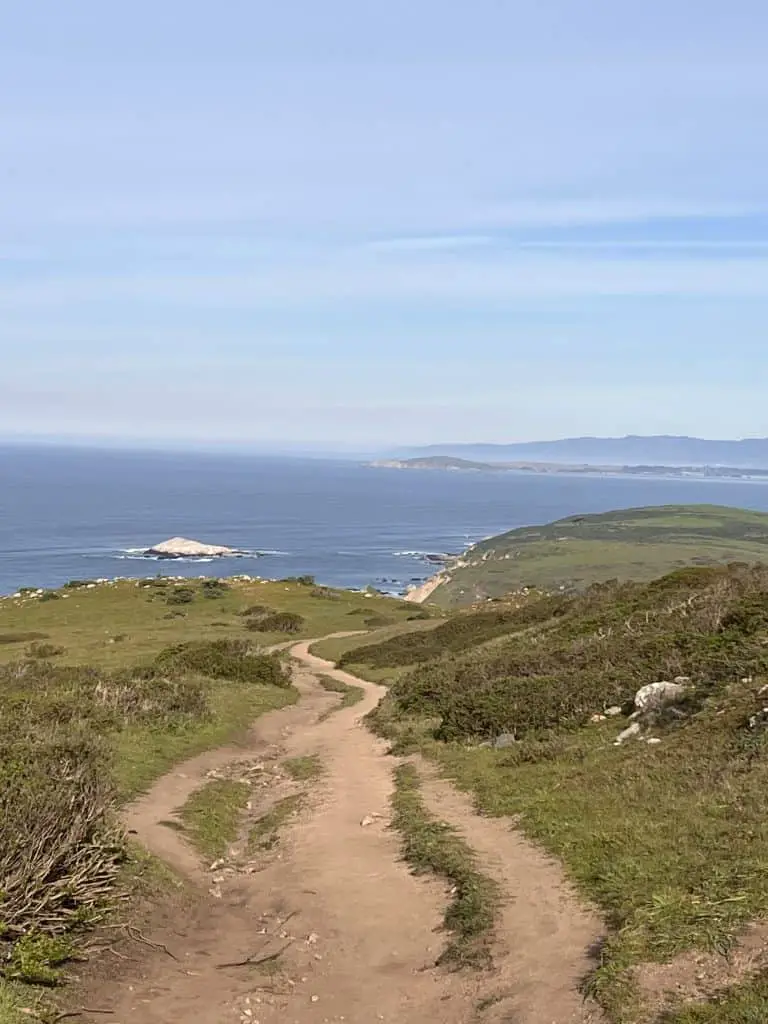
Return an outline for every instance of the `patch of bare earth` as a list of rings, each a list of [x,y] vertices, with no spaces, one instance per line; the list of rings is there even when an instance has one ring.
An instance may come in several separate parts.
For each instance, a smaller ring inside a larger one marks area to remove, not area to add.
[[[153,944],[133,943],[130,956],[109,978],[91,980],[83,994],[83,1004],[110,1010],[109,1017],[82,1015],[81,1019],[119,1024],[163,1024],[179,1020],[205,1024],[311,1024],[388,1022],[392,1024],[465,1024],[474,1020],[499,1024],[584,1024],[600,1018],[579,996],[579,983],[589,967],[588,951],[602,933],[599,918],[575,900],[558,867],[501,821],[477,816],[466,799],[440,780],[431,778],[423,792],[432,812],[456,825],[479,856],[482,868],[499,881],[507,897],[494,941],[494,970],[451,972],[433,966],[446,942],[440,928],[448,896],[440,880],[413,876],[400,857],[400,837],[390,829],[393,761],[384,742],[369,734],[360,720],[382,698],[383,688],[335,669],[300,644],[293,647],[301,703],[265,716],[256,723],[246,746],[215,751],[193,759],[162,779],[127,811],[126,823],[143,843],[192,881],[194,895],[175,903],[179,920],[171,920],[167,906],[143,923],[142,936]],[[243,842],[235,843],[224,865],[202,865],[183,834],[167,824],[187,798],[213,774],[235,770],[254,779],[250,818],[262,813],[297,785],[280,774],[279,759],[319,754],[324,773],[306,784],[304,807],[283,826],[279,842],[265,854],[254,854]],[[318,721],[336,698],[316,685],[315,674],[321,672],[365,690],[361,703]]]
[[[645,963],[635,970],[635,977],[642,993],[643,1021],[652,1024],[660,1017],[663,1012],[689,1002],[705,1001],[723,990],[740,983],[768,967],[768,922],[761,921],[751,924],[742,934],[727,955],[702,952],[687,952],[664,964]]]

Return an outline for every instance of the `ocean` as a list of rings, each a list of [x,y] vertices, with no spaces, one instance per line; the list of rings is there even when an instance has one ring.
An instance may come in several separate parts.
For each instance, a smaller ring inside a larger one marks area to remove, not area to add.
[[[548,521],[568,515],[652,504],[715,503],[768,511],[768,483],[512,473],[470,473],[385,469],[349,461],[214,454],[137,452],[31,446],[0,446],[0,594],[12,593],[20,586],[56,587],[71,579],[164,574],[189,576],[247,574],[271,578],[311,574],[322,584],[360,589],[370,585],[395,594],[435,572],[425,554],[459,553],[470,543],[514,527]],[[203,563],[196,561],[154,561],[141,556],[141,550],[176,535],[253,552],[250,556]]]

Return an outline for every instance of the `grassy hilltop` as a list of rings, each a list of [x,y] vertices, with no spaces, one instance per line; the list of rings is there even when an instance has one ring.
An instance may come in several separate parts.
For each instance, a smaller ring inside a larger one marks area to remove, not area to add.
[[[721,564],[733,561],[753,562],[768,559],[768,514],[710,505],[693,505],[630,509],[593,515],[577,515],[542,526],[515,529],[472,546],[449,571],[450,579],[434,592],[430,600],[444,607],[464,605],[490,597],[498,597],[523,587],[581,589],[590,584],[614,578],[646,580],[685,565]]]

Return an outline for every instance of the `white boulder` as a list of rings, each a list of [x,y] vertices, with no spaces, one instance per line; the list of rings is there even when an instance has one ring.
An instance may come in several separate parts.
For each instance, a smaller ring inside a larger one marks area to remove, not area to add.
[[[677,682],[661,681],[646,685],[636,692],[634,701],[636,710],[641,713],[662,708],[669,705],[678,703],[683,700],[687,692],[687,685]]]

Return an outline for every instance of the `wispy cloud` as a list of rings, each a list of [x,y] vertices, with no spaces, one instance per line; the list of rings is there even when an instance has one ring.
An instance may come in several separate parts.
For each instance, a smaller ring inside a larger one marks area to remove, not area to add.
[[[492,223],[498,227],[523,228],[572,227],[594,225],[647,223],[657,221],[707,220],[717,218],[736,218],[754,216],[768,211],[768,205],[734,202],[699,202],[677,198],[620,198],[601,197],[592,199],[579,199],[531,201],[525,200],[492,204],[478,212],[478,221]]]
[[[494,235],[468,235],[460,234],[448,235],[434,234],[436,235],[407,236],[379,239],[365,243],[364,247],[374,251],[389,252],[416,252],[453,251],[477,248],[494,244],[495,240]]]
[[[0,283],[0,302],[6,310],[80,307],[103,308],[112,304],[139,303],[150,309],[165,305],[196,308],[256,310],[334,305],[338,310],[378,302],[439,303],[446,305],[490,303],[512,305],[523,300],[571,297],[670,296],[768,297],[768,258],[762,256],[647,258],[613,260],[608,257],[506,254],[490,259],[453,258],[447,261],[428,249],[416,260],[400,258],[400,251],[370,253],[367,259],[339,258],[251,269],[241,268],[225,274],[209,272],[89,275]]]

